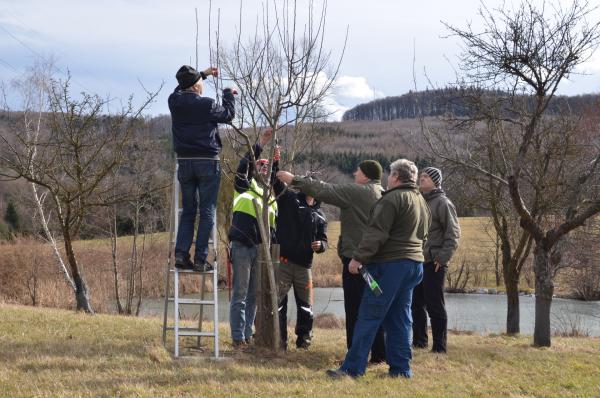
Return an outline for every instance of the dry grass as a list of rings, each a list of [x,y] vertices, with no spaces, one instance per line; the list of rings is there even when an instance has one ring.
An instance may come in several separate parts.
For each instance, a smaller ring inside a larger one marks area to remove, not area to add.
[[[336,366],[345,354],[345,338],[343,329],[315,329],[314,344],[309,351],[291,350],[284,354],[246,353],[232,355],[230,346],[226,340],[221,348],[234,360],[217,362],[205,360],[173,360],[160,344],[160,320],[102,315],[90,316],[62,310],[0,305],[0,397],[272,397],[306,396],[317,397],[373,396],[425,397],[600,397],[600,338],[553,338],[554,346],[548,349],[531,348],[529,337],[449,335],[449,355],[441,356],[421,350],[415,352],[413,363],[414,378],[410,380],[388,379],[386,365],[370,366],[366,377],[356,380],[331,381],[324,374],[324,370]],[[222,331],[227,335],[227,325],[223,324]]]
[[[36,300],[37,305],[62,308],[74,308],[74,294],[64,294],[69,288],[61,273],[49,246],[35,240],[23,238],[10,242],[0,242],[0,298],[6,301],[22,304],[33,304],[32,296],[33,286],[37,282]],[[91,293],[92,305],[97,311],[106,312],[115,298],[112,258],[109,240],[77,241],[74,246],[78,260]],[[144,297],[160,297],[164,292],[164,272],[167,259],[167,234],[148,235],[145,245],[142,275],[143,293]],[[123,275],[123,270],[130,258],[132,239],[129,237],[119,238],[118,249],[118,261]],[[195,292],[199,287],[192,284],[184,284],[183,289],[187,292]],[[122,287],[126,284],[122,281]]]
[[[48,246],[29,239],[22,239],[11,242],[0,243],[0,298],[10,302],[22,304],[32,304],[32,292],[37,274],[36,300],[38,305],[63,308],[73,308],[73,298],[71,294],[63,294],[67,287]],[[467,287],[495,287],[493,240],[486,231],[487,218],[460,218],[463,235],[459,249],[454,261],[450,266],[450,271],[455,270],[463,259],[469,262],[471,278]],[[89,285],[93,304],[96,309],[103,312],[110,310],[109,306],[114,300],[114,292],[110,241],[103,239],[76,242],[75,249],[86,279]],[[147,238],[143,266],[143,293],[145,297],[157,297],[163,295],[164,283],[164,269],[167,259],[168,233],[149,235]],[[328,229],[330,248],[325,253],[316,255],[313,266],[314,285],[318,287],[330,287],[341,286],[341,262],[337,254],[337,244],[340,226],[339,222],[330,222]],[[122,266],[127,263],[131,250],[131,237],[119,238],[119,261]],[[184,285],[185,292],[194,292],[198,290],[198,285]],[[225,264],[225,254],[222,250],[222,259],[221,264]],[[224,276],[227,270],[223,266],[220,271]]]

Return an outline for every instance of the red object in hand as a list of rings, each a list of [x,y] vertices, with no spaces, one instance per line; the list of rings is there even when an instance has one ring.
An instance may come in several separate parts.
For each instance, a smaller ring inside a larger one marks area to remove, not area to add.
[[[236,89],[232,89],[232,94],[234,95],[238,95],[238,93]]]
[[[281,159],[280,148],[279,146],[276,146],[274,152],[273,160],[275,161],[279,161]]]

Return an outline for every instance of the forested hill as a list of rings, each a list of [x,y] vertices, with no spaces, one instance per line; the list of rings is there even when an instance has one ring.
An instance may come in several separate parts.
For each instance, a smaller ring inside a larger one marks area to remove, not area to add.
[[[452,88],[412,92],[399,96],[390,96],[355,106],[344,113],[343,121],[385,121],[397,119],[414,118],[421,116],[440,116],[450,114],[457,116],[468,116],[471,108],[470,104],[474,97],[483,95],[489,98],[507,97],[503,92],[485,92]],[[556,96],[548,110],[551,114],[562,112],[566,109],[577,114],[583,113],[591,106],[600,103],[600,94],[588,94],[575,96]]]

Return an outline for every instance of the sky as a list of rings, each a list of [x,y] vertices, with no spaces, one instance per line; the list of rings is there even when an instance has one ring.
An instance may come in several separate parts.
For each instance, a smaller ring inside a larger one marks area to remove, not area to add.
[[[151,115],[168,114],[167,97],[176,85],[175,73],[182,64],[195,64],[196,7],[199,15],[199,68],[209,67],[208,35],[209,1],[107,0],[87,1],[52,0],[0,0],[0,81],[6,84],[22,75],[37,59],[54,57],[59,78],[71,73],[73,90],[95,93],[118,103],[124,103],[131,94],[139,104],[145,96],[144,88],[155,91],[164,81],[164,86],[156,100],[145,113]],[[477,14],[481,0],[425,0],[417,1],[395,0],[328,0],[325,48],[331,49],[334,60],[341,54],[347,27],[349,31],[344,57],[328,105],[335,113],[333,118],[340,118],[343,111],[357,104],[387,96],[404,94],[410,90],[444,86],[455,81],[461,47],[456,37],[450,37],[442,22],[463,28],[471,22],[476,29],[480,21]],[[600,51],[561,87],[559,93],[569,95],[600,92]],[[233,43],[240,18],[240,0],[212,0],[212,24],[213,34],[217,21],[217,9],[220,14],[220,38],[224,45]],[[250,32],[265,0],[242,0],[242,33]],[[299,19],[306,18],[309,0],[298,0]],[[484,3],[490,8],[498,7],[503,0],[489,0]]]

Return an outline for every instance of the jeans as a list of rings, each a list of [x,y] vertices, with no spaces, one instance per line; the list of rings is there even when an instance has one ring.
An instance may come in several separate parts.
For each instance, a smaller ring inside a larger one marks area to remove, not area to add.
[[[256,314],[256,300],[257,276],[258,267],[257,260],[257,246],[248,247],[240,242],[233,241],[231,245],[231,257],[233,276],[233,289],[230,306],[230,324],[232,340],[237,341],[242,341],[250,339],[253,334],[252,330],[254,321]]]
[[[423,265],[424,270],[424,274],[422,282],[416,286],[413,292],[412,312],[413,320],[413,346],[424,348],[428,346],[427,315],[428,313],[431,323],[433,342],[432,350],[438,352],[446,352],[447,348],[447,315],[445,307],[444,290],[444,284],[447,267],[443,266],[435,273],[435,264],[432,262],[428,262]]]
[[[347,348],[350,349],[352,345],[353,335],[355,326],[358,316],[359,309],[363,293],[366,283],[360,274],[351,274],[348,269],[351,259],[346,257],[341,257],[343,267],[342,274],[342,278],[344,298],[344,303],[346,326],[346,334]],[[371,356],[370,361],[376,363],[385,362],[385,336],[383,327],[380,327],[374,340],[371,350]]]
[[[220,183],[220,164],[219,160],[199,159],[179,159],[178,164],[178,179],[181,189],[182,208],[177,235],[175,250],[175,254],[181,254],[187,257],[192,243],[197,210],[200,217],[196,237],[195,255],[194,259],[196,263],[204,263],[208,254],[208,243],[213,228],[216,205]]]
[[[365,287],[354,332],[352,344],[340,369],[353,376],[359,376],[365,373],[368,355],[379,327],[383,324],[386,334],[386,359],[389,365],[389,375],[411,377],[410,362],[412,358],[411,345],[411,328],[412,324],[411,309],[412,290],[421,281],[423,273],[422,263],[406,259],[389,262],[369,264],[367,269],[378,282],[383,292],[380,296],[375,296],[369,288]]]

